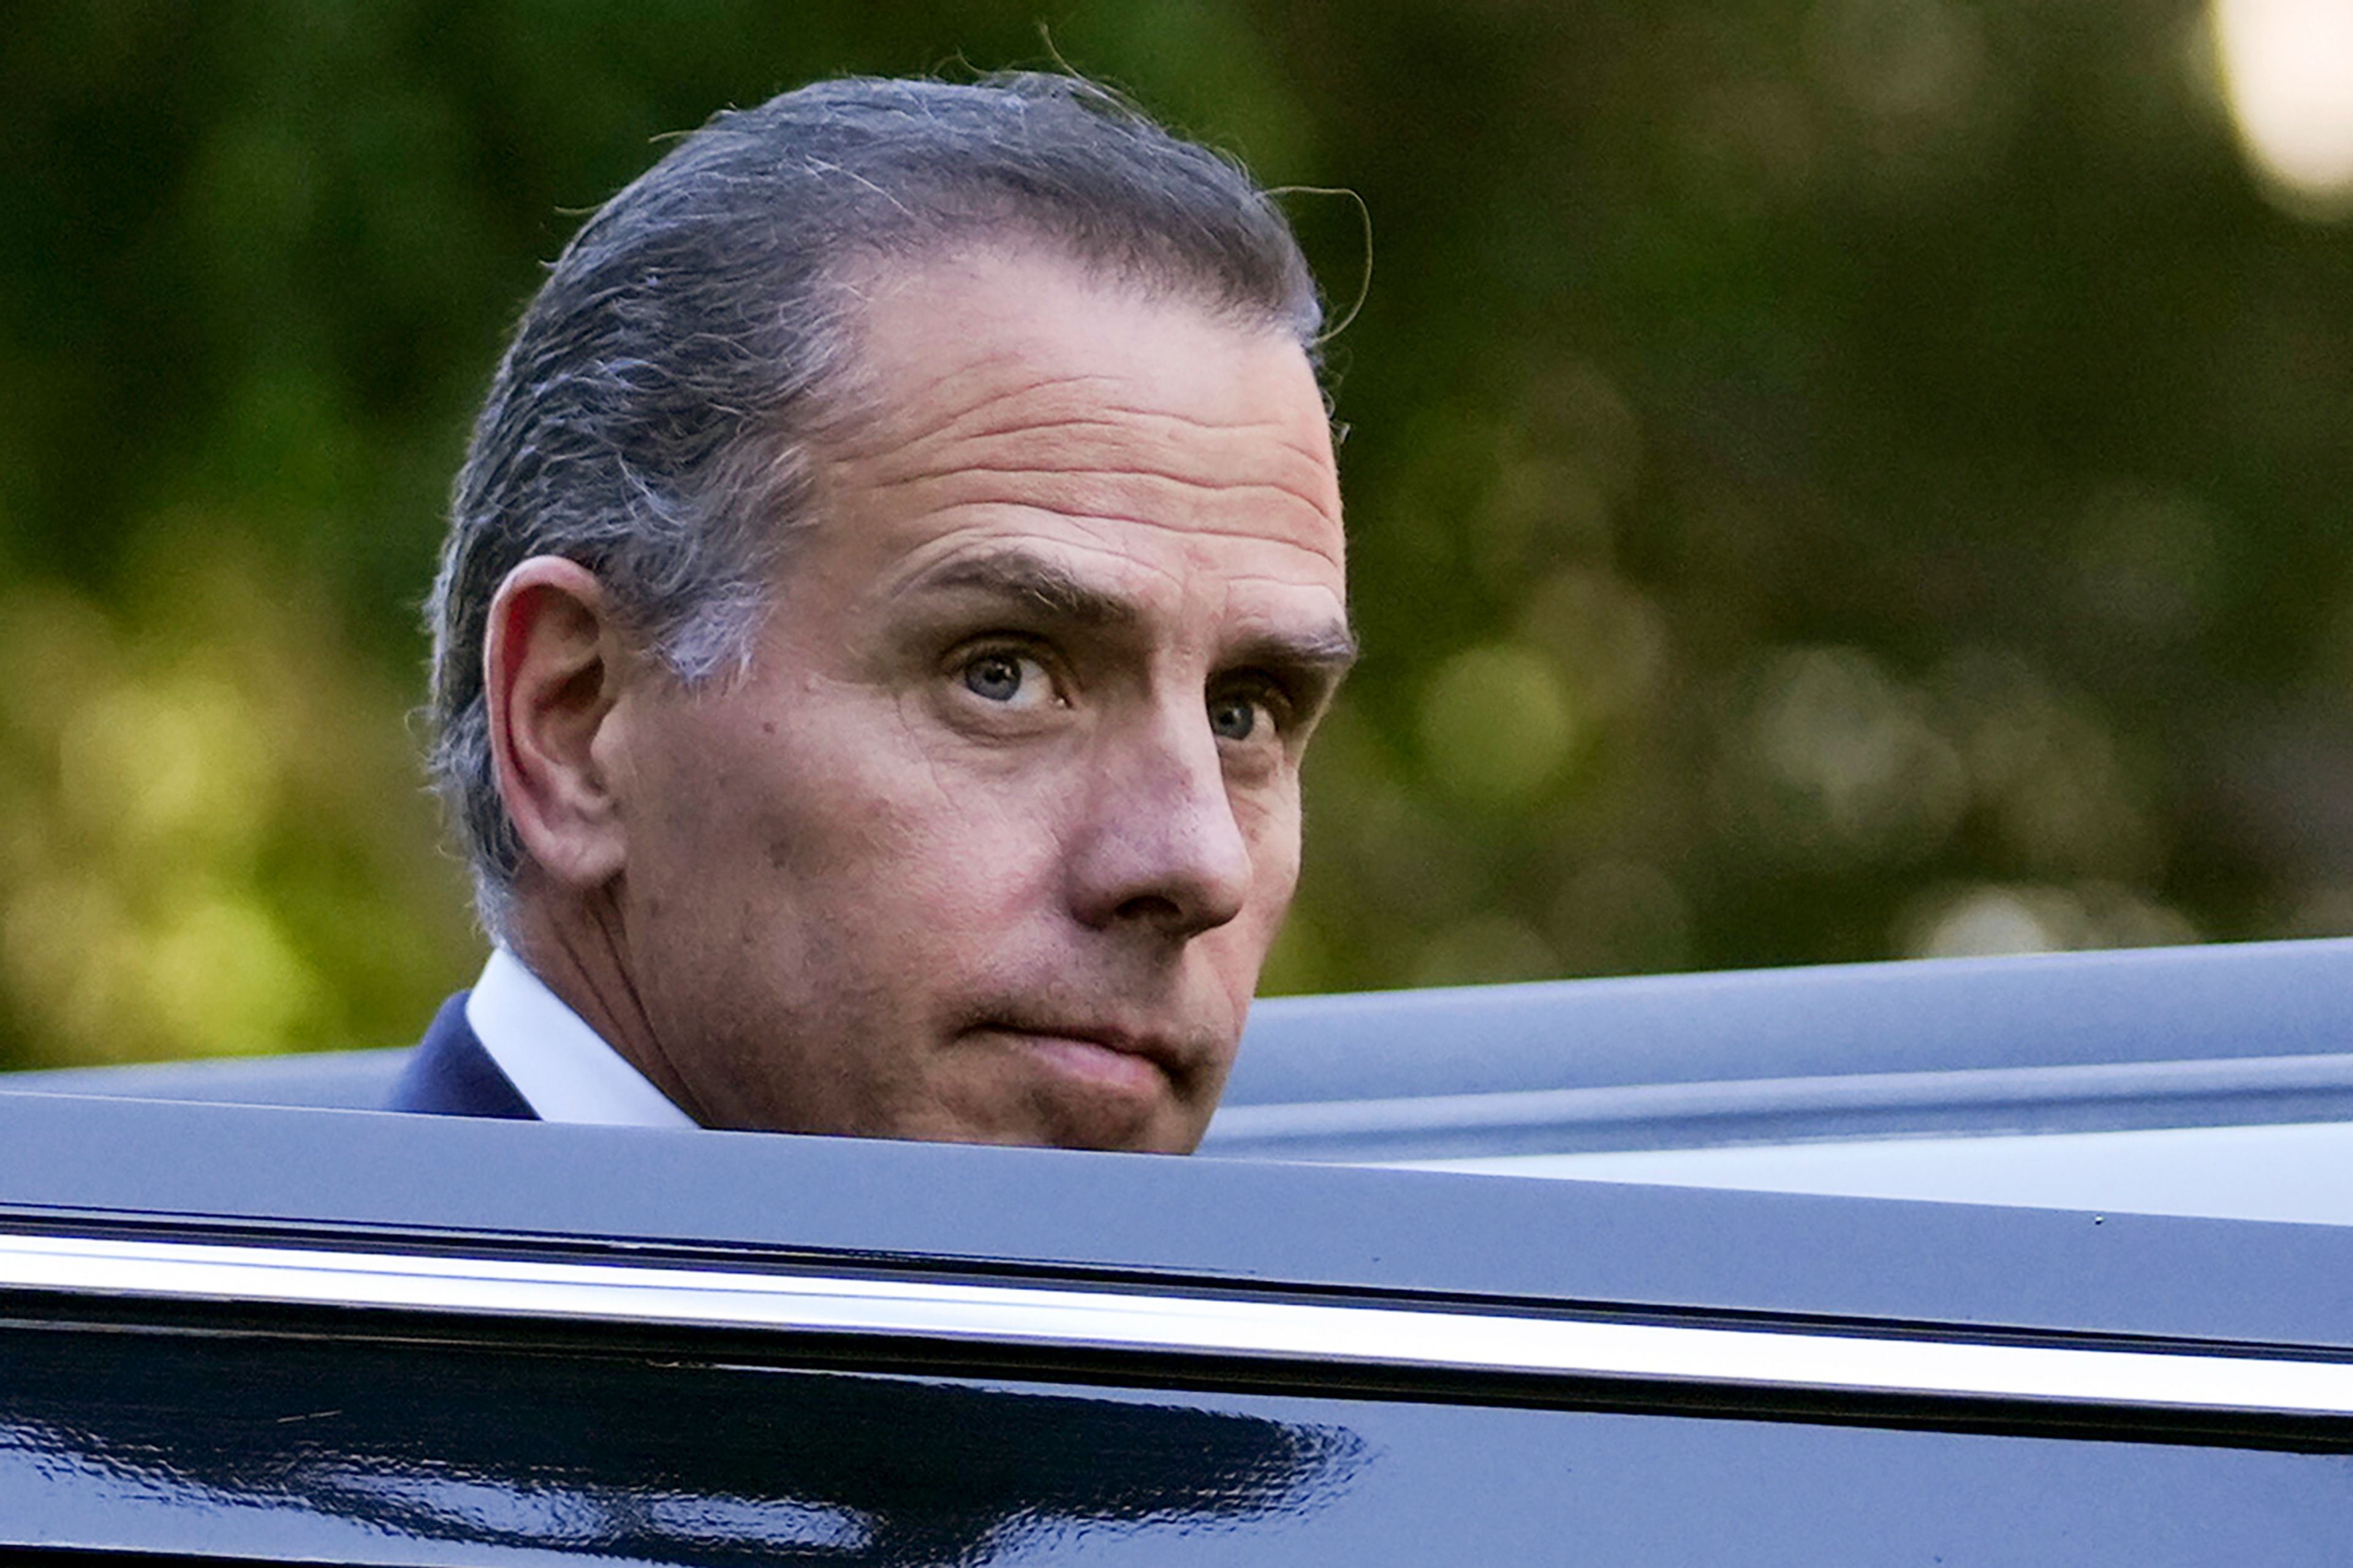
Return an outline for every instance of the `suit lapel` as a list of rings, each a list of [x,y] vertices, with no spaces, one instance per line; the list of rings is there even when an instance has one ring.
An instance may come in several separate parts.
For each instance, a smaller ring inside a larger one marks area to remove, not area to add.
[[[393,1110],[512,1119],[537,1119],[536,1114],[477,1038],[464,1015],[467,994],[462,991],[445,1002],[395,1087],[386,1108]]]

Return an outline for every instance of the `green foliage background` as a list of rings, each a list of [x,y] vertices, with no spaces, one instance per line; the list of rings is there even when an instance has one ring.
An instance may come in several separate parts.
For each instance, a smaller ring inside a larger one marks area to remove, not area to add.
[[[1039,64],[1051,47],[1281,184],[1351,186],[1371,207],[1377,267],[1367,304],[1334,350],[1365,664],[1313,767],[1308,879],[1270,985],[1330,988],[1881,957],[1912,952],[2275,935],[2353,929],[2353,603],[2344,545],[2353,452],[2353,228],[2286,215],[2261,198],[2218,107],[2193,6],[2149,0],[1126,0],[1117,5],[370,0],[18,0],[0,48],[0,1064],[405,1041],[480,952],[410,758],[423,645],[415,621],[466,420],[509,322],[577,215],[649,162],[662,135],[818,74]],[[1353,297],[1365,259],[1354,207],[1303,195],[1292,204],[1333,296]]]

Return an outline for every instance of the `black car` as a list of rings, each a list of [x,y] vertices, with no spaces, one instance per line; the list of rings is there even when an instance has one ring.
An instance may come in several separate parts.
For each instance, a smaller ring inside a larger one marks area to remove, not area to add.
[[[1375,1168],[1436,1162],[1567,1173],[1577,1159],[1651,1156],[1660,1179],[1695,1182],[1725,1152],[2066,1138],[2095,1165],[2100,1139],[2233,1132],[2241,1152],[2285,1139],[2300,1178],[2342,1193],[2326,1132],[2353,1122],[2353,1025],[2338,1022],[2353,947],[2336,942],[1335,998],[1263,1005],[1208,1152],[1187,1159],[400,1117],[358,1110],[397,1063],[386,1057],[22,1077],[0,1110],[0,1559],[63,1550],[241,1561],[962,1563],[2341,1563],[2353,1554],[2353,1229],[2133,1210],[2129,1179],[2102,1209],[1952,1203]]]

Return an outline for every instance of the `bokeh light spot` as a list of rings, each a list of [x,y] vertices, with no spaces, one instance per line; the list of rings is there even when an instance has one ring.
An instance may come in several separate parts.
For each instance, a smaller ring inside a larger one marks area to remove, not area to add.
[[[277,1048],[314,1007],[321,984],[278,924],[253,898],[214,895],[191,902],[158,931],[142,954],[142,974],[151,1004],[168,1036],[208,1055]]]
[[[1493,984],[1548,978],[1557,973],[1557,960],[1544,938],[1527,924],[1505,914],[1478,914],[1441,929],[1424,942],[1410,973],[1409,984],[1419,986]]]
[[[2199,940],[2198,931],[2179,912],[2138,890],[2110,882],[2094,881],[2069,887],[2033,885],[1979,885],[1927,895],[1899,923],[1897,949],[1910,957],[1960,957],[2187,943]]]
[[[1514,645],[1488,645],[1461,652],[1443,665],[1426,686],[1419,710],[1420,741],[1430,773],[1457,798],[1478,805],[1504,806],[1525,802],[1556,774],[1577,738],[1577,726],[1566,686],[1550,664],[1531,649]]]
[[[269,752],[246,696],[226,679],[204,672],[181,672],[152,684],[128,684],[102,693],[82,709],[68,725],[60,743],[64,798],[126,843],[184,854],[203,847],[232,855],[253,844],[269,820],[273,781]]]
[[[1940,847],[1968,804],[1968,777],[1958,753],[1931,722],[1923,696],[1893,678],[1858,647],[1794,649],[1768,662],[1757,679],[1740,757],[1728,788],[1736,818],[1765,847],[1786,858],[1820,863],[1920,858]]]
[[[2353,209],[2353,0],[2213,0],[2210,18],[2228,107],[2249,156],[2268,186],[2291,207],[2316,216],[2340,216]]]

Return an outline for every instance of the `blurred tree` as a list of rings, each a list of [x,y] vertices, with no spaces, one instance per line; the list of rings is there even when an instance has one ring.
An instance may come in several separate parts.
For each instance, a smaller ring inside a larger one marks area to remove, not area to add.
[[[1373,209],[1378,276],[1363,315],[1333,346],[1366,662],[1312,764],[1309,874],[1271,986],[1356,986],[2353,929],[2353,590],[2342,545],[2353,448],[2353,225],[2251,170],[2233,141],[2200,12],[2172,0],[1667,0],[1657,5],[1310,0],[1051,5],[250,0],[216,6],[20,0],[0,60],[0,1063],[406,1039],[477,952],[408,753],[423,644],[414,626],[466,421],[510,320],[573,221],[711,110],[835,70],[961,70],[1063,55],[1282,184],[1352,186]],[[1351,297],[1365,260],[1352,205],[1301,195],[1293,209],[1335,297]]]

